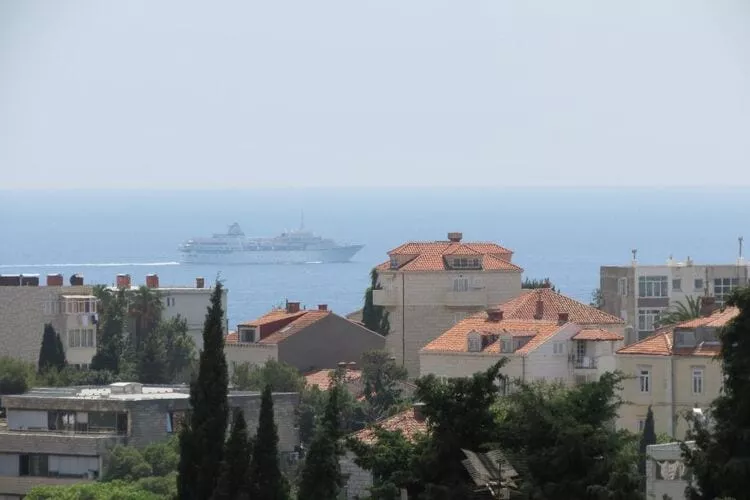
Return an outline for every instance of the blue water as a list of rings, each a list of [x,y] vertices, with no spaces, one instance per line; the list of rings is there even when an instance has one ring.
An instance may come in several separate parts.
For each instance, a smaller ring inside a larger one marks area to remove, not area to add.
[[[749,236],[750,198],[748,189],[562,189],[375,189],[292,189],[190,192],[186,191],[36,191],[16,192],[0,191],[0,274],[61,272],[66,276],[81,272],[88,283],[113,283],[117,273],[130,273],[136,283],[144,283],[146,273],[158,272],[162,285],[192,283],[197,275],[212,281],[219,273],[229,290],[228,314],[231,325],[253,318],[289,298],[310,306],[325,303],[341,315],[359,309],[372,266],[387,260],[386,251],[408,240],[444,239],[447,231],[462,231],[466,240],[495,241],[515,251],[514,259],[530,278],[549,277],[563,292],[586,302],[598,284],[600,265],[629,263],[631,248],[637,248],[642,263],[663,263],[671,253],[677,260],[690,256],[696,262],[733,262],[737,255],[737,236]],[[308,229],[340,241],[367,245],[349,264],[226,266],[179,265],[177,246],[183,239],[223,231],[230,222],[238,221],[248,235],[270,236],[298,226],[302,209]]]

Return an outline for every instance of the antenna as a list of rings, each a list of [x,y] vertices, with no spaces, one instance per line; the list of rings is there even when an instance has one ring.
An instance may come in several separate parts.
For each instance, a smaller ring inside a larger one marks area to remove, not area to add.
[[[637,262],[637,249],[633,249],[631,250],[632,256],[632,260],[633,264],[636,264]]]
[[[743,257],[743,240],[744,240],[743,236],[739,236],[738,238],[739,248],[739,259],[741,260]]]

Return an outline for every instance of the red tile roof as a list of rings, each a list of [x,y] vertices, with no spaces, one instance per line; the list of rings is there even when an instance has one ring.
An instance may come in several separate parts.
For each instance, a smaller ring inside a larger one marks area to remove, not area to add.
[[[225,343],[238,343],[239,339],[238,334],[236,331],[230,331],[228,335],[225,338]]]
[[[309,311],[302,310],[292,313],[287,312],[285,309],[274,309],[269,312],[254,320],[240,323],[240,326],[259,326],[263,325],[284,319],[294,318],[304,314]]]
[[[240,326],[260,326],[284,319],[292,319],[287,323],[283,323],[279,329],[267,335],[257,342],[259,344],[276,344],[291,336],[296,334],[332,313],[331,311],[309,310],[304,310],[294,313],[288,313],[283,310],[274,310],[266,314],[255,320],[240,324]],[[238,343],[239,340],[236,333],[233,335],[228,335],[225,340],[226,343]]]
[[[557,322],[559,313],[568,313],[569,321],[581,325],[621,325],[625,323],[622,319],[587,305],[554,291],[550,287],[531,290],[524,290],[520,296],[497,306],[503,311],[505,319],[534,320],[537,309],[537,301],[541,300],[543,304],[543,315],[541,319]]]
[[[333,369],[323,369],[305,375],[307,385],[311,387],[316,386],[323,391],[330,389],[332,382],[331,376],[336,371]],[[347,369],[345,374],[344,381],[346,383],[359,381],[362,376],[361,370],[357,370]]]
[[[426,420],[422,418],[418,411],[413,408],[387,418],[375,424],[376,426],[385,430],[394,432],[400,431],[408,441],[413,441],[420,434],[426,434],[428,431]],[[366,428],[355,433],[352,437],[367,444],[372,444],[376,441],[376,437],[372,428]]]
[[[482,335],[508,336],[515,337],[533,337],[524,345],[513,353],[523,355],[532,351],[554,335],[562,327],[556,322],[541,320],[513,320],[489,321],[486,313],[482,312],[471,316],[459,322],[423,348],[423,352],[468,352],[468,337],[470,332],[476,332]],[[501,354],[501,346],[498,337],[484,348],[481,352]]]
[[[722,311],[718,311],[707,317],[698,318],[660,329],[647,338],[618,350],[616,354],[629,355],[643,355],[666,356],[674,355],[687,356],[716,356],[720,350],[720,345],[716,343],[708,343],[702,342],[694,347],[686,347],[676,348],[673,343],[675,330],[691,330],[699,327],[714,328],[722,328],[740,312],[737,308],[727,308]]]
[[[407,242],[387,253],[392,257],[398,257],[401,263],[397,271],[427,271],[452,270],[446,263],[445,257],[457,255],[462,256],[482,257],[482,269],[487,270],[521,272],[521,268],[511,263],[512,251],[493,243],[465,243],[445,241],[435,242]],[[390,261],[377,265],[377,269],[383,271],[393,270]]]
[[[599,329],[583,329],[577,333],[571,338],[574,340],[609,341],[620,341],[624,339],[623,336],[607,330]]]

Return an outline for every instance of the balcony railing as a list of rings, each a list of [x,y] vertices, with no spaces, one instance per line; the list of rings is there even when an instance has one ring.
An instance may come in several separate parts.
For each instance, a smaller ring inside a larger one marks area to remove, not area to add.
[[[574,367],[577,369],[597,369],[597,358],[585,356],[575,358],[574,363]]]

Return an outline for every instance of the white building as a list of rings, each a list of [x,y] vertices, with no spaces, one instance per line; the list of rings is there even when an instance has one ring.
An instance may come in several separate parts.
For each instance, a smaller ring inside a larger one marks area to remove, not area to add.
[[[651,500],[662,500],[665,495],[672,500],[688,500],[685,491],[689,484],[691,477],[689,469],[684,465],[680,443],[672,441],[672,443],[649,445],[647,449],[646,478],[646,499]],[[694,442],[687,442],[687,446],[693,446]]]

